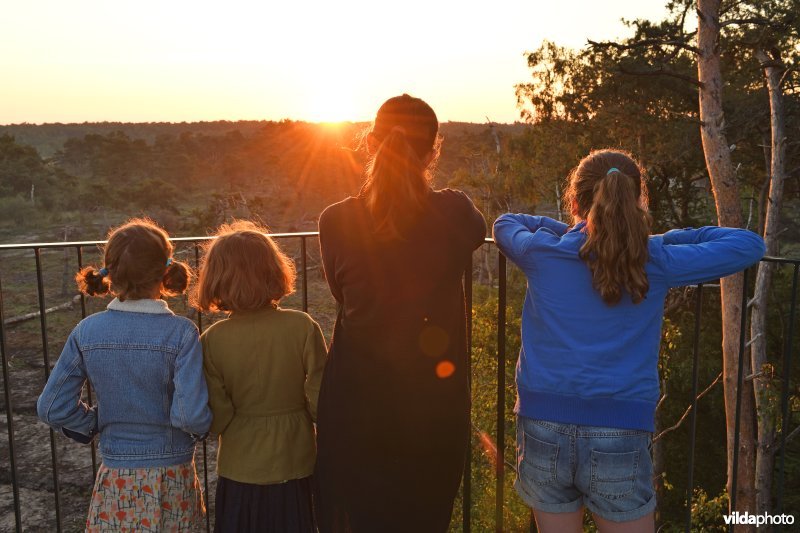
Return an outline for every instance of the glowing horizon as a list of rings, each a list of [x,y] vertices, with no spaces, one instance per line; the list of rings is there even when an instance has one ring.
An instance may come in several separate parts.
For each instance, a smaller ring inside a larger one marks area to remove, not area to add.
[[[375,2],[352,0],[329,3],[304,2],[276,6],[233,0],[221,12],[217,3],[180,1],[165,3],[149,0],[123,5],[91,0],[77,4],[50,0],[39,2],[16,2],[6,9],[0,24],[0,46],[9,51],[0,60],[4,81],[0,86],[0,123],[178,122],[294,119],[311,122],[370,121],[384,99],[405,92],[429,101],[441,121],[512,122],[519,119],[513,85],[527,81],[528,71],[523,53],[536,48],[544,38],[576,48],[590,39],[610,39],[627,34],[620,18],[660,18],[664,11],[662,0],[612,0],[601,3],[577,0],[562,8],[551,3],[498,0],[492,6],[410,0],[389,9]]]

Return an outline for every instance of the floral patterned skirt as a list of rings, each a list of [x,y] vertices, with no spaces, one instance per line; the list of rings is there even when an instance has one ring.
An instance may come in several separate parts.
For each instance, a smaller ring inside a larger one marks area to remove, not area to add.
[[[134,468],[111,468],[101,465],[96,478],[86,525],[86,533],[110,531],[125,532],[157,532],[198,531],[205,526],[204,518],[205,510],[201,489],[193,461],[182,464],[164,467]]]

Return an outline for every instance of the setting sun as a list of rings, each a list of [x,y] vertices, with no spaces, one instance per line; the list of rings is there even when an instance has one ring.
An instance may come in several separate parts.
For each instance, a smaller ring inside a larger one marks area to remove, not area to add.
[[[361,117],[352,98],[352,94],[345,94],[345,91],[336,89],[329,87],[319,87],[316,94],[309,94],[306,100],[306,115],[310,121],[315,122],[332,123],[346,121],[363,120],[367,117]]]

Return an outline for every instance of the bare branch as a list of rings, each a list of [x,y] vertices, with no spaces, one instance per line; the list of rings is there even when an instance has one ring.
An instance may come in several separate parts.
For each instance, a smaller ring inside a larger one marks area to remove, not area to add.
[[[789,442],[800,433],[800,426],[798,426],[786,436],[785,442],[787,443]]]
[[[660,432],[653,439],[654,443],[668,433],[680,427],[692,410],[691,404],[685,411],[679,420],[672,426]],[[722,377],[722,372],[720,372],[714,380],[696,397],[696,401],[698,401],[703,397],[719,382]]]
[[[666,382],[662,378],[661,383],[661,390],[665,391],[660,398],[657,403],[655,410],[657,412],[663,403],[667,398],[666,387]]]
[[[760,17],[752,17],[754,18],[740,19],[728,19],[720,24],[720,28],[725,27],[732,25],[755,25],[764,26],[771,25],[771,21],[768,19]]]
[[[797,69],[793,67],[791,68],[786,68],[786,64],[783,64],[783,68],[785,68],[785,70],[779,81],[779,86],[782,86],[785,80],[788,75],[794,73]]]
[[[652,70],[631,70],[620,66],[619,71],[623,74],[641,76],[665,76],[677,78],[690,83],[702,89],[703,84],[696,78],[678,73],[667,69],[662,65],[657,68]]]
[[[698,48],[683,41],[671,39],[645,39],[629,44],[625,44],[609,41],[600,42],[589,40],[586,41],[594,47],[601,48],[614,48],[618,50],[630,50],[643,47],[656,46],[670,46],[690,51],[694,53],[700,52]]]
[[[800,426],[798,426],[788,434],[784,440],[784,443],[787,444],[795,437],[800,433]],[[768,451],[773,454],[776,454],[780,450],[782,446],[782,442],[777,442],[768,448]]]

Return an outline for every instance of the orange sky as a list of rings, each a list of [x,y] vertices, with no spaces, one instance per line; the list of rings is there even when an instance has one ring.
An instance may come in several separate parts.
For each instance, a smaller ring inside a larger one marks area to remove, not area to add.
[[[582,46],[587,38],[606,39],[626,34],[620,18],[661,18],[664,0],[574,0],[570,2],[496,0],[492,2],[412,0],[383,2],[379,0],[216,2],[174,0],[123,2],[92,0],[17,1],[3,7],[0,23],[0,124],[19,123],[106,121],[180,121],[290,118],[309,121],[370,120],[383,99],[405,92],[427,99],[442,120],[511,122],[518,118],[513,84],[526,81],[525,50],[535,49],[544,38],[566,45]]]

